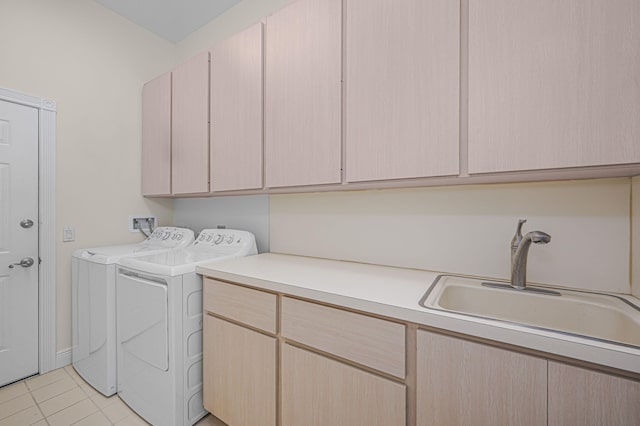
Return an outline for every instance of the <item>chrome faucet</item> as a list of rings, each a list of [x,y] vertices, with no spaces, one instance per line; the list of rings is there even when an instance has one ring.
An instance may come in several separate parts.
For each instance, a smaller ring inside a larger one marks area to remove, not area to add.
[[[549,243],[551,239],[550,235],[541,231],[532,231],[522,236],[521,229],[526,220],[520,219],[518,223],[516,233],[511,242],[511,286],[516,289],[521,290],[526,289],[526,274],[528,254],[531,243],[538,244],[545,244]]]

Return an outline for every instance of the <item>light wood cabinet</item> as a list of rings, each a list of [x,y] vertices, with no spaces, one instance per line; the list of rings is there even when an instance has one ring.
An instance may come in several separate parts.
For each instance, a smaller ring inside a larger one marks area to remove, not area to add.
[[[422,329],[406,321],[391,321],[362,313],[236,284],[205,278],[203,291],[204,325],[203,395],[205,408],[231,426],[256,424],[289,426],[306,425],[482,425],[565,425],[640,424],[640,381],[568,365],[514,349],[493,347],[492,342],[472,341],[465,338]]]
[[[640,382],[550,361],[549,366],[549,426],[632,425],[640,425]]]
[[[203,301],[204,309],[231,320],[272,334],[276,334],[277,314],[277,296],[274,294],[206,278],[203,288]]]
[[[146,85],[143,91],[143,196],[167,196],[299,192],[311,185],[323,190],[386,188],[438,184],[481,183],[636,175],[640,167],[640,5],[637,0],[426,0],[296,0],[257,24],[215,45],[210,52],[202,53]]]
[[[276,411],[277,379],[276,371],[277,355],[277,341],[275,337],[271,337],[212,316],[205,314],[204,331],[203,390],[204,408],[229,425],[240,426],[262,425],[267,426],[276,424]]]
[[[317,426],[329,425],[338,426],[367,425],[374,426],[400,426],[406,424],[406,389],[403,385],[306,350],[283,344],[282,351],[282,426],[296,426],[300,425]]]
[[[171,73],[168,72],[150,81],[143,86],[142,101],[142,195],[171,195]]]
[[[405,360],[405,344],[406,334],[405,325],[352,312],[286,297],[282,297],[281,318],[282,336],[320,350],[403,379],[406,375]]]
[[[274,294],[205,278],[203,286],[203,310],[205,314],[203,329],[204,348],[203,355],[203,398],[205,408],[227,424],[235,426],[260,424],[267,426],[276,424],[277,370],[277,338],[253,329],[263,330],[272,335],[276,334],[277,296]]]
[[[449,175],[457,175],[459,171],[459,112],[460,2],[445,0],[406,0],[395,2],[384,0],[348,0],[345,6],[345,109],[346,181],[350,182]]]
[[[209,52],[204,52],[173,69],[172,103],[172,194],[204,193],[209,192]]]
[[[469,115],[468,131],[469,173],[480,173],[634,163],[640,162],[640,32],[640,3],[636,0],[470,0],[469,5]]]
[[[545,425],[547,421],[547,360],[539,358],[418,329],[417,343],[417,425],[473,424],[478,425]]]
[[[263,162],[263,107],[263,24],[259,23],[221,42],[211,50],[211,103],[210,136],[211,192],[221,191],[255,189],[262,188]]]
[[[341,183],[341,82],[342,2],[338,0],[298,0],[266,19],[265,119],[265,178],[267,187],[279,187]]]

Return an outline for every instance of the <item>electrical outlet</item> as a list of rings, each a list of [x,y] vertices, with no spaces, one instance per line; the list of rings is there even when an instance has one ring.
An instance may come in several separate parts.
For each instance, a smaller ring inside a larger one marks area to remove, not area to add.
[[[155,228],[157,225],[157,217],[155,216],[133,215],[129,217],[129,228],[130,232],[139,232],[138,226],[146,230],[150,228],[148,227]]]
[[[72,227],[68,226],[64,226],[63,229],[63,242],[70,242],[75,241],[75,229]]]

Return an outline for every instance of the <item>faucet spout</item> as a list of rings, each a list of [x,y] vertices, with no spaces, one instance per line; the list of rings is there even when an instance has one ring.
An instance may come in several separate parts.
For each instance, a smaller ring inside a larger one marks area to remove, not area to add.
[[[527,222],[527,220],[525,219],[519,219],[517,227],[516,232],[511,241],[511,260],[512,262],[515,255],[515,253],[523,238],[522,231],[521,232],[523,224]]]
[[[516,247],[515,252],[513,252],[513,243],[512,246],[511,279],[511,286],[520,290],[524,290],[526,287],[526,278],[528,254],[531,244],[545,244],[549,243],[551,239],[550,235],[541,231],[532,231],[525,235]]]

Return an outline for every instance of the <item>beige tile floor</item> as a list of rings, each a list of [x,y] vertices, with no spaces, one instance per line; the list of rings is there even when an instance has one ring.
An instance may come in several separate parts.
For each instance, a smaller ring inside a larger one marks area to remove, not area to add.
[[[0,426],[20,426],[35,425],[66,426],[70,425],[89,426],[115,425],[120,426],[149,425],[119,399],[117,395],[107,398],[88,385],[75,371],[70,365],[42,375],[35,376],[19,382],[0,388]],[[198,422],[198,426],[222,426],[224,425],[212,416],[208,416]]]

